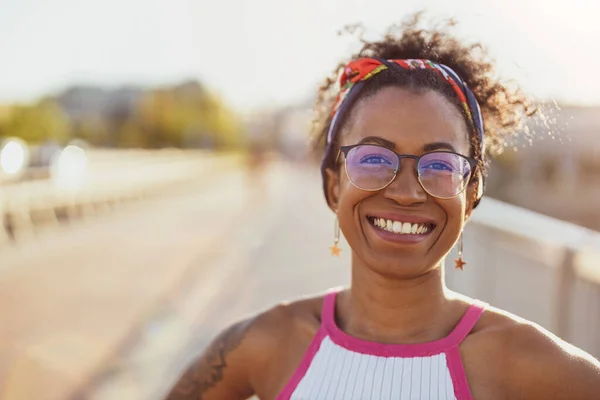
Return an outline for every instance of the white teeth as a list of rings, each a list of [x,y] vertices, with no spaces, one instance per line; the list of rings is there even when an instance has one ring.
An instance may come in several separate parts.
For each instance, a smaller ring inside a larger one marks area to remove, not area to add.
[[[402,224],[402,233],[406,234],[411,233],[411,224],[406,222]]]
[[[381,218],[373,218],[373,224],[381,229],[398,234],[424,234],[429,231],[429,227],[425,224],[413,224],[406,222],[394,221]]]

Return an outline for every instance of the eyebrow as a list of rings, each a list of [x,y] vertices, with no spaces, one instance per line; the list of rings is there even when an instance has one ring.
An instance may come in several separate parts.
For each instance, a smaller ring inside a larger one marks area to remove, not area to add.
[[[453,152],[457,152],[457,150],[450,143],[444,142],[433,142],[427,144],[423,146],[423,150],[424,152],[428,152],[436,150],[445,149]]]
[[[373,142],[392,149],[395,148],[395,143],[381,137],[375,136],[369,136],[360,140],[358,144],[368,143],[372,143]]]
[[[423,152],[429,152],[437,150],[444,149],[454,152],[457,152],[454,146],[447,142],[434,142],[423,145]],[[381,137],[375,136],[369,136],[360,140],[358,144],[369,143],[376,143],[388,148],[393,149],[395,148],[395,143]]]

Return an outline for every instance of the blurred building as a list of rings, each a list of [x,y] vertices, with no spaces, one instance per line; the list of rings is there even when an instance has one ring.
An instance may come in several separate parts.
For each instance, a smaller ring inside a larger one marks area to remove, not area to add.
[[[116,109],[125,111],[134,109],[135,104],[143,94],[143,89],[132,87],[126,87],[110,90],[94,86],[73,86],[57,96],[56,100],[65,112],[74,120],[81,120],[87,118],[106,116],[112,115]]]
[[[110,146],[117,146],[119,129],[135,113],[136,107],[144,93],[143,89],[136,87],[124,87],[112,90],[94,86],[73,86],[56,96],[56,101],[69,118],[73,127],[75,135],[85,137],[93,140],[93,136],[108,136],[101,141]]]
[[[93,86],[74,86],[57,95],[54,99],[67,116],[71,125],[70,136],[84,139],[95,145],[105,147],[137,147],[150,148],[173,147],[198,148],[233,148],[239,145],[241,134],[238,118],[216,94],[211,92],[200,82],[193,80],[187,80],[177,84],[150,88],[127,86],[112,89]]]
[[[249,146],[265,148],[278,151],[289,160],[300,161],[309,159],[310,137],[314,115],[312,109],[312,104],[307,101],[300,103],[280,108],[272,109],[266,108],[256,109],[246,113],[243,118],[246,129],[246,135]]]
[[[600,196],[600,107],[563,107],[542,118],[537,118],[531,126],[531,143],[519,144],[513,149],[507,149],[504,155],[494,162],[490,172],[488,194],[498,199],[548,215],[596,230],[600,232],[600,210],[598,203]]]
[[[259,109],[253,109],[247,112],[242,115],[242,122],[245,127],[246,133],[246,139],[248,147],[252,148],[256,147],[274,149],[278,147],[279,135],[277,124],[277,110],[265,108],[261,108]]]
[[[303,104],[299,106],[287,108],[279,112],[278,119],[278,129],[280,133],[279,140],[280,148],[283,154],[289,159],[297,161],[307,160],[309,156],[310,146],[310,137],[314,115],[309,105]]]

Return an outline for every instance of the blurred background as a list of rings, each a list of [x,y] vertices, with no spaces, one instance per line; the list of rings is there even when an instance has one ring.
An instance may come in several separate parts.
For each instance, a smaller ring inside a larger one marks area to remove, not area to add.
[[[487,194],[465,233],[465,272],[447,271],[448,286],[530,319],[598,357],[600,353],[600,105],[599,1],[587,0],[559,2],[508,0],[502,2],[413,0],[398,2],[383,0],[223,1],[159,0],[0,0],[0,324],[0,399],[161,399],[181,372],[215,333],[231,322],[279,302],[349,283],[349,248],[344,244],[341,258],[329,257],[334,218],[323,200],[319,171],[307,145],[317,87],[337,64],[360,46],[354,37],[337,35],[345,25],[361,22],[375,35],[414,12],[425,9],[431,18],[455,17],[459,23],[455,33],[469,41],[481,41],[497,61],[499,75],[520,84],[546,112],[529,125],[530,135],[510,145],[492,165]]]

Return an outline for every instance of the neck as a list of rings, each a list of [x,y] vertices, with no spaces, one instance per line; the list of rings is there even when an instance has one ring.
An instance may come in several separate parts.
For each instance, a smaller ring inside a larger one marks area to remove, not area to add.
[[[367,340],[392,343],[416,343],[436,340],[446,336],[454,327],[466,309],[464,302],[458,301],[446,287],[444,282],[443,261],[436,268],[425,274],[411,279],[393,279],[380,275],[364,265],[358,265],[357,257],[353,257],[352,274],[352,284],[349,290],[339,295],[338,308],[338,317],[340,328],[353,336]]]

